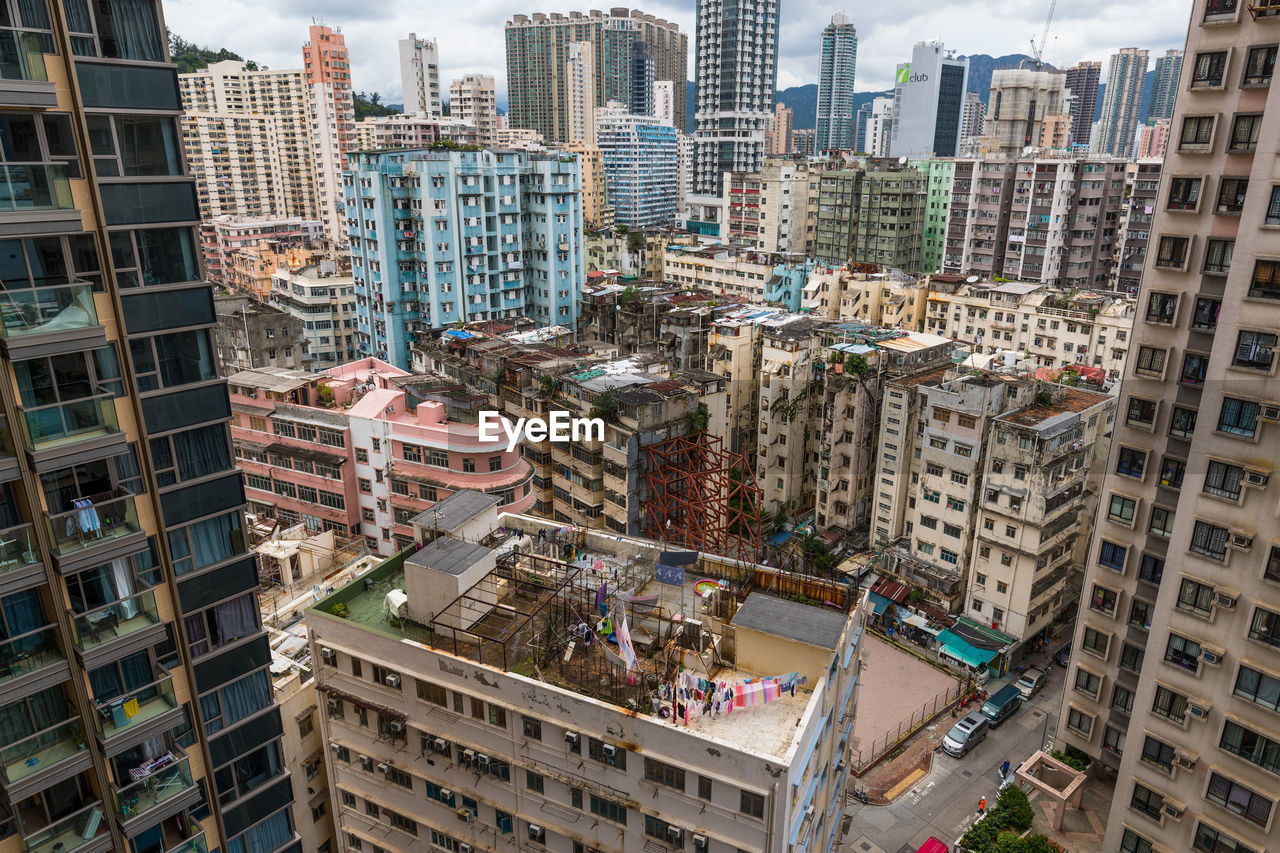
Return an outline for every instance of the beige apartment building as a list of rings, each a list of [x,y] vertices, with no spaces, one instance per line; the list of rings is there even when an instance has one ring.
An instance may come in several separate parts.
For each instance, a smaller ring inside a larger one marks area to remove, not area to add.
[[[1271,0],[1240,4],[1198,0],[1193,4],[1166,160],[1156,201],[1137,322],[1106,474],[1056,744],[1083,749],[1116,785],[1104,851],[1273,850],[1280,827],[1280,539],[1273,474],[1280,449],[1280,384],[1275,377],[1277,332],[1280,327],[1280,198],[1275,167],[1280,148],[1280,96],[1272,78],[1280,27],[1280,5]]]
[[[762,490],[762,510],[767,516],[779,513],[790,519],[807,513],[816,500],[817,471],[809,462],[821,438],[813,416],[822,407],[821,385],[817,377],[818,365],[823,363],[826,350],[817,331],[826,322],[797,315],[785,315],[777,321],[762,326],[762,359],[759,374],[759,423],[755,473]]]
[[[417,523],[422,548],[406,550],[322,600],[306,614],[321,701],[320,730],[328,746],[331,805],[343,849],[464,852],[533,849],[559,852],[681,850],[705,853],[831,848],[839,832],[868,600],[836,585],[803,578],[812,598],[834,601],[838,609],[784,599],[758,590],[701,598],[692,591],[697,578],[737,578],[739,564],[707,553],[687,568],[683,584],[655,581],[658,542],[581,530],[566,533],[557,522],[456,505],[436,517],[424,512]],[[752,704],[703,714],[668,698],[679,668],[745,692]],[[638,662],[629,674],[624,650],[571,615],[596,610],[597,589],[616,626],[625,623]],[[753,564],[748,568],[770,584],[803,581],[797,576]],[[565,545],[577,547],[599,570],[560,559]],[[788,690],[746,686],[745,679],[777,678]],[[617,592],[630,589],[654,604],[641,607]]]
[[[1047,285],[1019,281],[998,283],[988,281],[969,284],[944,284],[936,279],[929,290],[924,316],[924,330],[967,343],[975,353],[992,354],[1011,351],[1034,360],[1036,366],[1056,368],[1072,365],[1103,369],[1110,380],[1120,379],[1130,348],[1130,337],[1136,314],[1136,301],[1133,296],[1093,291],[1065,293]]]
[[[930,292],[928,282],[896,271],[885,273],[867,273],[843,268],[838,270],[819,270],[810,275],[803,291],[802,307],[812,314],[843,322],[855,322],[886,328],[913,330],[923,330],[926,308]]]
[[[312,159],[312,129],[303,70],[249,70],[242,61],[230,60],[213,63],[201,71],[178,75],[184,111],[182,122],[183,143],[189,168],[196,177],[202,216],[208,218],[227,214],[255,218],[320,218]]]
[[[1026,155],[1028,149],[1041,147],[1045,122],[1061,123],[1056,120],[1065,113],[1068,132],[1070,127],[1070,114],[1064,102],[1066,94],[1066,75],[1060,72],[1018,68],[1014,69],[997,69],[992,72],[985,119],[985,135],[980,144],[983,153],[1012,158]]]
[[[767,252],[812,254],[816,236],[817,208],[819,175],[826,168],[825,164],[774,156],[767,158],[760,172],[731,172],[724,184],[723,190],[729,239]]]
[[[470,74],[451,82],[450,87],[450,115],[453,119],[475,125],[477,132],[478,143],[486,146],[493,145],[496,140],[497,126],[497,113],[494,77],[485,75]]]

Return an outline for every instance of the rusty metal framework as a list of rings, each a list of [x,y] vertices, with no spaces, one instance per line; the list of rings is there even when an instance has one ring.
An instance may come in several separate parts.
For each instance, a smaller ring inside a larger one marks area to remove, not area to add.
[[[761,522],[762,492],[744,455],[724,448],[723,438],[703,431],[691,435],[677,436],[645,447],[646,489],[644,536],[663,543],[721,555],[753,564],[759,562]]]

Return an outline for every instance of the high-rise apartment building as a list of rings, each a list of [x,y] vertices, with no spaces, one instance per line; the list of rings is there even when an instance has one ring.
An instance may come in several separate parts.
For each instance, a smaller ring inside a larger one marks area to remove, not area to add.
[[[543,325],[575,323],[579,288],[584,278],[579,166],[575,158],[526,152],[417,150],[356,153],[345,185],[361,351],[405,369],[412,363],[409,350],[417,332],[444,328],[459,322],[526,316]]]
[[[758,171],[764,159],[764,134],[774,106],[777,72],[778,40],[778,4],[772,0],[744,0],[725,7],[717,0],[699,0],[697,5],[696,108],[694,193],[719,198],[725,171]]]
[[[883,97],[874,99],[871,104],[864,132],[865,136],[862,150],[871,157],[888,157],[892,140],[893,116],[895,102],[893,98]]]
[[[1145,159],[1149,158],[1162,159],[1166,151],[1170,135],[1171,119],[1157,119],[1154,123],[1142,126],[1139,132],[1139,139],[1135,155],[1135,159]]]
[[[475,74],[469,74],[450,83],[450,118],[476,126],[478,145],[492,145],[495,140],[497,124],[497,115],[495,81],[492,76]]]
[[[807,229],[816,224],[819,178],[823,166],[807,161],[781,157],[769,157],[759,173],[731,173],[725,184],[726,238],[771,253],[790,253],[811,254],[815,235]]]
[[[653,116],[654,108],[655,61],[652,51],[646,42],[638,39],[632,43],[631,56],[630,96],[626,107],[634,114],[644,116]]]
[[[1097,105],[1097,93],[1101,72],[1101,62],[1093,61],[1084,61],[1065,70],[1065,88],[1074,96],[1070,103],[1070,113],[1072,117],[1072,130],[1073,144],[1077,146],[1085,146],[1089,144],[1094,115]]]
[[[1280,15],[1277,2],[1241,4],[1198,0],[1193,5],[1173,120],[1174,133],[1164,163],[1139,301],[1134,343],[1120,394],[1120,412],[1114,432],[1056,743],[1081,749],[1116,775],[1105,850],[1262,850],[1275,844],[1278,805],[1277,708],[1280,702],[1280,530],[1275,517],[1275,465],[1280,453],[1280,385],[1274,376],[1280,312],[1280,270],[1273,228],[1280,224],[1280,198],[1274,167],[1280,148],[1280,91],[1272,81]]]
[[[897,164],[869,163],[859,185],[858,207],[854,227],[853,260],[914,273],[919,273],[928,181],[926,173],[916,168],[902,168]]]
[[[767,143],[767,153],[773,155],[786,155],[791,153],[794,118],[794,111],[779,101],[775,106],[773,118],[769,129],[766,133]]]
[[[890,135],[889,154],[895,157],[957,156],[960,143],[962,118],[968,74],[968,61],[966,57],[957,58],[953,51],[947,51],[941,42],[917,42],[914,47],[911,62],[897,65],[893,105],[893,122]]]
[[[1114,290],[1136,297],[1140,286],[1147,253],[1151,245],[1151,230],[1160,185],[1163,151],[1160,159],[1141,159],[1129,166],[1126,177],[1125,209],[1121,218],[1120,237],[1116,240]],[[1155,125],[1167,131],[1168,121]]]
[[[214,358],[214,299],[202,276],[196,230],[200,217],[194,179],[185,171],[178,140],[182,105],[176,68],[168,62],[162,7],[146,1],[93,6],[93,18],[78,4],[14,7],[5,39],[17,46],[0,81],[0,113],[10,141],[22,140],[22,163],[5,166],[14,190],[0,204],[4,264],[0,332],[0,570],[3,673],[0,677],[0,834],[7,849],[69,853],[230,850],[302,852],[293,817],[290,773],[280,749],[283,722],[270,690],[271,652],[258,615],[258,572],[245,548],[244,487],[230,450],[228,394]]]
[[[178,77],[183,106],[182,139],[189,168],[196,178],[202,219],[222,216],[319,219],[320,214],[312,156],[312,122],[303,70],[249,70],[244,62],[229,59]],[[141,164],[130,164],[130,170],[141,170]]]
[[[347,154],[356,148],[355,119],[349,55],[342,32],[323,25],[313,24],[309,29],[309,40],[303,47],[304,74],[307,102],[312,125],[311,158],[314,169],[319,218],[324,221],[329,239],[336,244],[344,244],[346,240],[345,216],[342,209],[342,171],[347,168]]]
[[[435,39],[420,38],[413,32],[398,42],[404,113],[423,115],[438,119],[443,113],[442,103],[438,45]]]
[[[510,125],[514,127],[537,129],[548,142],[569,142],[569,46],[575,43],[590,44],[595,75],[593,106],[604,107],[612,100],[631,106],[634,43],[644,42],[653,61],[653,80],[675,82],[675,126],[685,130],[688,38],[675,24],[640,11],[614,7],[608,11],[517,14],[506,23],[505,36]]]
[[[653,115],[664,123],[676,126],[675,119],[676,104],[675,93],[676,82],[659,80],[653,83]]]
[[[1145,49],[1125,48],[1110,57],[1099,130],[1094,153],[1125,157],[1131,156],[1136,139],[1139,120],[1139,113],[1148,63],[1148,53]]]
[[[1144,124],[1152,124],[1161,119],[1172,119],[1183,57],[1182,50],[1169,49],[1162,57],[1157,58],[1154,71],[1153,89],[1146,114],[1143,119]]]
[[[857,112],[855,118],[855,136],[853,146],[855,152],[860,153],[867,153],[866,144],[866,140],[867,126],[870,120],[871,108],[871,104],[864,104]]]
[[[652,116],[633,114],[621,106],[598,110],[596,135],[609,201],[614,210],[614,222],[632,229],[675,225],[678,196],[678,141],[676,128]]]
[[[592,148],[596,145],[596,112],[597,106],[595,98],[596,83],[593,45],[588,42],[579,42],[568,45],[566,65],[567,115],[566,141]]]
[[[857,30],[842,11],[832,16],[831,21],[823,30],[819,58],[819,85],[816,112],[815,143],[817,150],[848,149],[854,144],[854,90],[857,54]]]
[[[1024,69],[996,69],[992,74],[982,147],[985,153],[1008,157],[1022,156],[1026,149],[1041,146],[1044,122],[1052,117],[1064,114],[1065,75],[1055,72]]]
[[[961,156],[972,156],[976,153],[975,148],[985,132],[986,106],[983,102],[979,93],[966,90],[961,122]]]

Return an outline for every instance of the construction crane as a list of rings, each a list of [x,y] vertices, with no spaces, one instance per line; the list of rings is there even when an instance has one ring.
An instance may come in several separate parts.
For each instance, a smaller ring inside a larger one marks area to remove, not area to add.
[[[1049,31],[1057,3],[1057,0],[1051,0],[1047,17],[1040,38],[1038,47],[1034,38],[1031,41],[1031,51],[1034,61],[1034,70],[1040,70],[1043,64],[1042,59],[1044,49],[1046,45]]]

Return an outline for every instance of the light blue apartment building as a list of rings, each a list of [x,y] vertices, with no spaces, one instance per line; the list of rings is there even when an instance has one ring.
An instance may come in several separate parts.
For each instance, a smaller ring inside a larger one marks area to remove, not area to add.
[[[541,325],[576,324],[580,289],[585,279],[580,174],[574,155],[502,150],[459,151],[423,149],[379,150],[352,154],[344,182],[360,351],[408,370],[416,334],[467,322],[525,316]]]
[[[675,127],[651,116],[636,115],[617,107],[597,110],[596,123],[597,141],[610,202],[614,208],[616,223],[631,228],[665,227],[676,223],[679,182],[678,177],[678,137]]]

